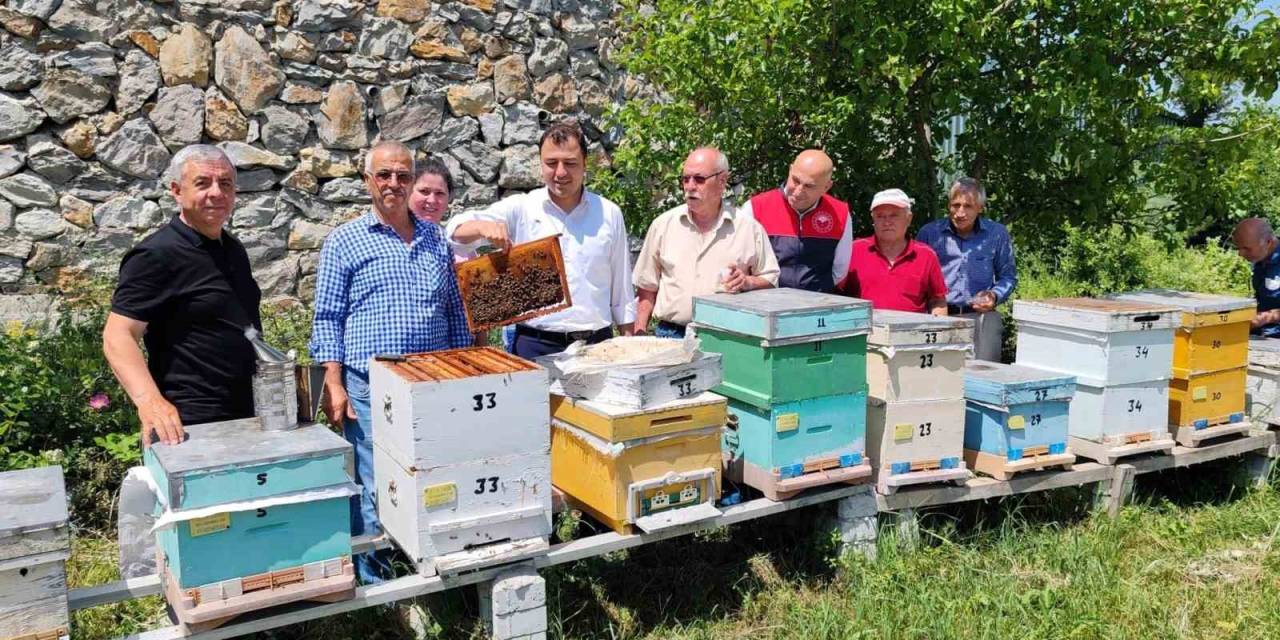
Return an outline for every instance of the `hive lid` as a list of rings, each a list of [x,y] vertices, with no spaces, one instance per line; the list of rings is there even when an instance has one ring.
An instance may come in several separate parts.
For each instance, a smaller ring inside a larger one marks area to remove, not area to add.
[[[262,431],[256,418],[195,425],[184,427],[187,437],[185,441],[176,445],[157,443],[152,445],[149,450],[166,474],[171,477],[222,469],[266,464],[279,461],[322,457],[350,452],[351,444],[322,425],[313,425],[287,431]]]
[[[1250,298],[1164,289],[1149,289],[1115,294],[1106,297],[1112,299],[1172,307],[1192,313],[1210,313],[1227,312],[1256,307],[1255,299]]]
[[[1159,305],[1129,301],[1088,298],[1056,298],[1034,301],[1017,300],[1013,305],[1013,316],[1016,321],[1060,326],[1072,329],[1102,332],[1138,331],[1169,329],[1180,325],[1179,309],[1169,304]]]
[[[869,344],[880,345],[935,344],[968,344],[973,342],[974,321],[966,318],[936,316],[929,314],[889,310],[874,310],[871,320],[872,327],[868,340]]]
[[[544,370],[534,363],[493,347],[469,347],[465,348],[389,357],[375,356],[374,366],[383,366],[408,382],[419,382],[457,380],[472,377]]]
[[[996,405],[1026,402],[1056,400],[1069,400],[1074,392],[1076,376],[1022,365],[971,360],[966,362],[964,373],[965,399]]]
[[[18,470],[0,473],[0,539],[36,531],[65,527],[68,520],[67,500],[63,472],[59,465],[39,468]]]
[[[813,337],[817,340],[837,336],[865,334],[868,329],[871,312],[870,302],[861,299],[789,288],[769,288],[734,294],[716,294],[694,297],[694,327],[706,327],[771,340]]]

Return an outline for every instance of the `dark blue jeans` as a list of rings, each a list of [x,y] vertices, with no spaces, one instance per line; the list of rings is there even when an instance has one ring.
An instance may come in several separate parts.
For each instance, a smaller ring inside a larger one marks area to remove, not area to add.
[[[356,473],[355,483],[360,486],[360,494],[351,498],[351,532],[353,536],[375,535],[382,530],[376,509],[376,486],[374,474],[372,424],[368,376],[344,367],[344,386],[357,420],[344,419],[344,438],[353,445]],[[358,554],[354,559],[357,576],[362,584],[372,584],[384,581],[392,576],[390,561],[390,550],[384,549]]]

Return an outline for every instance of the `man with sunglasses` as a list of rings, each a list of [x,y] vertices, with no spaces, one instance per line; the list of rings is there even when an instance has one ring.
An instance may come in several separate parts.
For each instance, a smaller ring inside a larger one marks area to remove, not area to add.
[[[368,381],[369,361],[375,355],[396,355],[470,346],[472,341],[453,269],[452,253],[438,226],[411,214],[407,203],[415,175],[413,153],[401,142],[385,141],[375,144],[365,157],[364,180],[372,201],[370,212],[335,229],[324,242],[318,267],[314,319],[310,348],[314,360],[325,366],[324,409],[332,424],[342,427],[345,438],[354,446],[357,478],[362,493],[352,499],[352,535],[374,535],[380,527],[373,493],[372,426]],[[386,552],[369,552],[356,557],[357,574],[364,584],[377,583],[391,576]]]
[[[872,201],[871,210],[874,235],[853,242],[849,271],[842,288],[846,294],[870,300],[874,309],[881,309],[931,313],[938,316],[947,316],[946,289],[938,257],[929,246],[906,236],[912,217],[912,200],[901,189],[890,189],[876,193]]]
[[[662,214],[651,223],[633,275],[638,297],[635,334],[646,333],[651,315],[658,320],[655,336],[677,338],[685,336],[685,326],[692,320],[694,296],[722,292],[732,293],[776,286],[779,268],[764,230],[753,217],[740,211],[723,199],[729,176],[729,161],[719,149],[705,147],[694,150],[685,161],[680,179],[686,203]]]
[[[505,251],[511,245],[559,234],[572,306],[564,310],[516,324],[512,352],[527,359],[561,352],[574,341],[599,342],[612,337],[615,324],[623,335],[630,335],[635,315],[634,291],[631,284],[629,247],[623,215],[615,203],[584,189],[587,141],[576,121],[568,120],[553,124],[544,132],[539,144],[541,173],[545,187],[528,193],[510,196],[481,211],[465,212],[450,218],[445,234],[457,247],[473,250],[485,242]]]
[[[786,181],[780,187],[755,195],[741,208],[744,214],[755,218],[765,229],[781,270],[777,286],[832,293],[847,274],[853,237],[848,204],[829,195],[832,186],[833,162],[822,150],[810,149],[800,153],[790,167]]]

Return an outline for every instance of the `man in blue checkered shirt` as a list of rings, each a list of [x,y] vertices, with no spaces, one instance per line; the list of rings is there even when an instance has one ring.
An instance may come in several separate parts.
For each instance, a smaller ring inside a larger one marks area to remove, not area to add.
[[[325,412],[335,426],[341,424],[346,439],[353,444],[360,495],[352,498],[352,535],[373,535],[381,529],[376,512],[368,374],[370,359],[375,355],[417,353],[472,345],[453,267],[452,252],[437,225],[413,217],[406,205],[415,173],[412,152],[400,142],[388,141],[375,144],[366,157],[364,178],[373,202],[370,212],[335,229],[325,241],[319,263],[315,301],[315,315],[310,346],[313,359],[325,365]],[[391,577],[385,552],[369,552],[356,557],[357,574],[365,585]]]

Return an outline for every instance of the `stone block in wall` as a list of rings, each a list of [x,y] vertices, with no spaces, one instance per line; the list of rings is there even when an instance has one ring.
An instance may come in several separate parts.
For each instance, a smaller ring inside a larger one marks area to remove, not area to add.
[[[356,49],[360,55],[391,60],[399,60],[405,57],[414,39],[413,33],[405,23],[395,18],[375,17],[366,17]]]
[[[201,141],[204,130],[205,108],[205,96],[202,90],[192,85],[180,85],[162,88],[154,106],[147,115],[166,146],[172,151]]]
[[[31,169],[54,185],[62,185],[85,170],[87,164],[69,150],[55,142],[53,137],[46,134],[39,134],[27,137],[26,141],[28,152],[27,162]]]
[[[17,91],[29,89],[39,83],[43,75],[44,66],[43,59],[37,54],[27,49],[15,41],[0,47],[0,89],[11,91]]]
[[[446,118],[438,129],[425,139],[421,145],[421,149],[428,152],[438,153],[466,143],[476,137],[480,128],[476,120],[469,117],[460,117],[458,118]]]
[[[250,125],[249,121],[234,102],[226,97],[217,87],[209,87],[204,94],[204,131],[206,136],[214,141],[248,141]]]
[[[159,136],[145,119],[136,118],[127,122],[97,146],[96,157],[106,166],[131,176],[143,178],[157,178],[166,169],[171,155]]]
[[[340,82],[331,85],[319,110],[315,116],[315,122],[320,140],[325,146],[351,150],[361,149],[366,146],[369,140],[365,115],[366,105],[363,93],[354,82]]]
[[[168,86],[191,83],[203,88],[207,86],[211,75],[213,56],[213,44],[209,37],[193,24],[183,23],[177,31],[163,42],[159,54],[159,63],[164,83]]]
[[[54,237],[66,231],[67,225],[58,212],[51,209],[30,209],[23,211],[16,216],[14,226],[16,231],[24,237],[34,240],[41,240]]]
[[[500,104],[509,104],[514,101],[525,99],[530,95],[531,87],[524,56],[520,54],[514,54],[501,59],[495,64],[493,70],[493,77],[496,99]]]
[[[70,68],[46,69],[41,83],[30,91],[39,103],[41,108],[57,123],[64,123],[78,116],[97,113],[105,108],[111,99],[112,93],[108,84],[101,79]]]
[[[326,31],[334,31],[340,29],[359,26],[360,19],[363,14],[364,4],[358,0],[301,0],[298,5],[292,26],[298,30],[315,32]]]
[[[238,26],[232,26],[225,31],[215,47],[214,77],[217,84],[240,108],[245,114],[253,115],[259,111],[280,92],[284,85],[285,75],[266,53],[256,39]]]
[[[442,121],[445,107],[445,96],[438,94],[418,95],[408,98],[402,106],[379,119],[378,124],[382,137],[406,142],[423,136],[437,129]]]
[[[58,195],[51,184],[39,175],[31,172],[22,172],[0,180],[0,196],[19,207],[52,206],[57,204]]]
[[[156,91],[161,81],[160,66],[143,51],[135,49],[128,52],[120,66],[120,76],[116,90],[115,99],[116,112],[127,116],[141,109]]]

